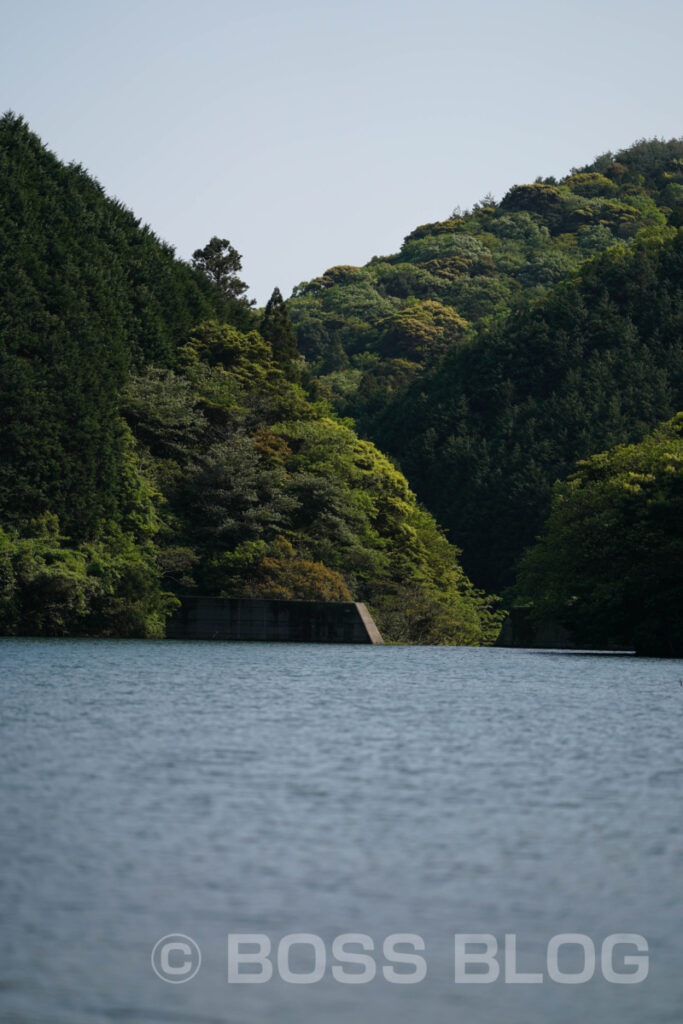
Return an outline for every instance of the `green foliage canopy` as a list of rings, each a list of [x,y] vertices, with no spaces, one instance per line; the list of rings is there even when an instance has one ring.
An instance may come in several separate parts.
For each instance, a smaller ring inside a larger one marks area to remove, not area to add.
[[[386,407],[372,434],[383,449],[396,456],[422,501],[462,545],[464,565],[475,581],[497,591],[514,583],[514,567],[523,550],[533,542],[548,511],[553,483],[571,472],[574,462],[612,445],[640,440],[663,416],[672,416],[683,401],[683,232],[667,229],[627,249],[616,247],[585,265],[580,275],[554,289],[544,299],[522,306],[505,320],[490,325],[465,346],[453,349],[434,371],[420,378]]]
[[[522,562],[518,587],[522,600],[532,600],[534,615],[541,620],[549,618],[565,623],[585,643],[603,647],[610,642],[635,647],[638,654],[683,657],[683,418],[682,412],[634,446],[619,446],[581,462],[566,482],[555,484],[550,515],[538,544],[527,553]]]

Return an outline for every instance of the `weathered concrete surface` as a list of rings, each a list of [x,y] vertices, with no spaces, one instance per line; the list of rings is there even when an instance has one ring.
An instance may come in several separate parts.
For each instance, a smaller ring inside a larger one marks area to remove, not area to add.
[[[167,624],[166,637],[172,639],[200,639],[369,644],[382,644],[383,640],[364,604],[348,602],[324,602],[198,597],[184,597],[180,609],[171,616]]]

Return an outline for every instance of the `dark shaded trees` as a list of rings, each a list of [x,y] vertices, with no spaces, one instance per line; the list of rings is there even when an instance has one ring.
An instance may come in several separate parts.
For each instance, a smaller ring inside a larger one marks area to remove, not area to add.
[[[683,657],[683,412],[635,445],[619,446],[580,463],[566,482],[554,485],[551,511],[539,542],[523,558],[517,590],[522,601],[533,602],[533,615],[539,620],[554,619],[569,627],[581,642],[599,647],[612,643],[635,647],[638,654]]]
[[[585,266],[580,276],[555,288],[544,300],[526,303],[505,320],[491,325],[464,346],[454,348],[437,368],[416,381],[406,394],[397,396],[374,421],[373,439],[397,458],[420,497],[463,548],[463,563],[474,580],[488,589],[500,590],[513,584],[516,561],[537,535],[549,509],[553,483],[570,473],[576,461],[615,444],[635,442],[664,417],[673,415],[683,404],[683,232],[666,229],[663,234],[642,241],[629,250],[616,247]]]
[[[118,409],[119,395],[130,370],[152,361],[164,367],[174,363],[178,346],[197,322],[219,312],[223,299],[210,282],[174,258],[173,251],[119,203],[106,198],[100,185],[77,166],[64,166],[45,148],[20,117],[8,113],[0,119],[0,453],[0,522],[11,527],[49,512],[58,516],[62,533],[76,541],[94,539],[125,507],[127,440]]]

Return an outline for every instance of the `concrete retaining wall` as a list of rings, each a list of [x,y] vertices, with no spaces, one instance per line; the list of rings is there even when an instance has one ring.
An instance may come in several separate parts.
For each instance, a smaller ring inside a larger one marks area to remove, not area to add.
[[[166,635],[168,639],[199,639],[368,644],[382,644],[383,640],[365,605],[360,603],[238,599],[205,597],[187,597],[182,599],[181,608],[171,616],[167,624]]]

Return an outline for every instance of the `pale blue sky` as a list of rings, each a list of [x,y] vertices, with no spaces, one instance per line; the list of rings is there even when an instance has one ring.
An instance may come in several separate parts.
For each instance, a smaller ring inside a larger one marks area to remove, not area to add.
[[[616,150],[643,136],[683,136],[683,98],[680,49],[683,36],[682,0],[479,0],[348,0],[344,2],[197,0],[111,0],[0,0],[0,108],[19,112],[60,158],[80,162],[185,258],[215,234],[228,237],[244,257],[244,276],[261,304],[276,284],[285,292],[337,263],[361,264],[374,255],[396,251],[406,233],[420,223],[446,217],[456,204],[466,208],[490,190],[499,199],[512,184],[551,174],[559,176],[608,149]]]

